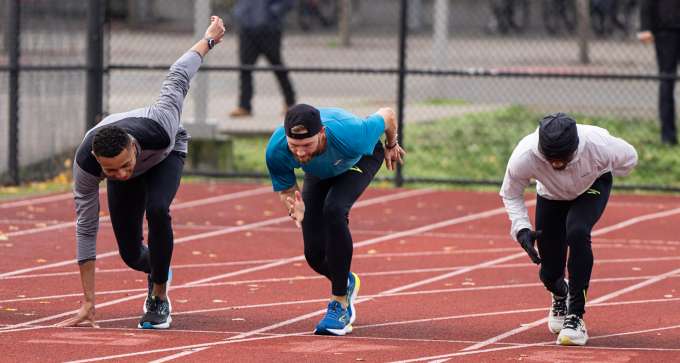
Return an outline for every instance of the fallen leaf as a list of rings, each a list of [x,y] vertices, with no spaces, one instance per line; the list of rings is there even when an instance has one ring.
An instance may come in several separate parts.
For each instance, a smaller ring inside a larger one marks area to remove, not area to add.
[[[238,226],[244,225],[246,223],[242,220],[238,220],[234,223]]]
[[[38,259],[36,259],[35,262],[38,263],[43,263],[47,262],[47,260],[40,258]]]
[[[243,318],[233,318],[230,320],[235,321],[245,321],[245,319]]]
[[[203,253],[200,251],[192,251],[192,255],[200,255]]]
[[[222,303],[225,301],[218,299],[213,299],[212,302],[215,303]]]

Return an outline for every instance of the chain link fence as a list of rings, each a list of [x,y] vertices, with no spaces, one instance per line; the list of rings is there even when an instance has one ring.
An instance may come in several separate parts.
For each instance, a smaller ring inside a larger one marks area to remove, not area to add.
[[[658,79],[653,47],[643,45],[634,37],[638,26],[638,0],[409,0],[297,0],[284,21],[281,53],[298,101],[320,107],[341,107],[359,115],[367,115],[385,106],[402,109],[403,142],[410,155],[401,173],[405,182],[448,182],[499,183],[513,146],[536,126],[541,114],[559,111],[573,113],[580,122],[600,125],[634,143],[641,155],[641,171],[625,181],[658,189],[680,188],[680,183],[666,171],[679,167],[678,153],[660,143],[657,109]],[[216,13],[232,25],[238,22],[233,16],[234,0],[188,2],[176,0],[107,1],[103,113],[119,112],[153,103],[169,65],[203,35],[209,14]],[[188,165],[188,171],[207,174],[265,176],[264,149],[268,136],[282,121],[286,104],[279,85],[268,62],[261,55],[253,70],[254,94],[250,116],[233,118],[229,115],[239,104],[239,45],[238,29],[233,29],[207,57],[184,105],[183,122],[194,135],[192,150],[200,151],[203,142],[214,143],[224,158],[214,163]],[[43,158],[76,146],[85,131],[85,69],[21,72],[20,157],[22,167],[34,162],[24,148],[40,148]],[[85,57],[86,5],[76,1],[22,1],[22,65],[54,65],[84,67]],[[404,21],[405,49],[400,50],[401,4],[408,4]],[[0,129],[6,131],[8,120],[2,114]],[[0,170],[5,171],[9,161],[3,155]],[[0,80],[7,82],[7,66],[0,73]],[[393,178],[393,174],[382,171],[380,177]],[[400,90],[400,74],[404,77],[404,87]],[[7,64],[4,51],[1,66]]]
[[[17,77],[19,87],[1,87],[2,112],[0,116],[2,133],[0,173],[4,182],[16,182],[20,174],[22,180],[46,179],[65,170],[77,144],[81,140],[85,130],[85,75],[86,3],[74,0],[59,1],[35,0],[18,2],[3,0],[0,4],[2,8],[2,42],[0,60],[3,67],[0,78],[6,86],[13,74]],[[17,67],[11,67],[11,57],[10,43],[18,45],[15,50],[18,54]],[[16,155],[18,170],[10,171],[11,155]],[[8,31],[8,24],[18,22],[19,32]],[[11,93],[16,94],[18,102],[12,106],[9,100]],[[11,122],[16,122],[17,132],[11,132]],[[16,142],[16,150],[10,150],[13,137]],[[16,37],[13,43],[11,37]]]

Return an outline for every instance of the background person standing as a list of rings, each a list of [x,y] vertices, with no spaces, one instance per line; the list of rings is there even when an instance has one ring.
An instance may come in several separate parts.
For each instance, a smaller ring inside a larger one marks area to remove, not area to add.
[[[658,73],[667,76],[676,76],[678,62],[680,58],[680,0],[642,0],[640,12],[640,31],[637,35],[639,40],[646,44],[654,43],[655,47]],[[675,79],[664,79],[659,82],[658,111],[661,124],[661,140],[664,144],[677,145],[676,117],[674,92],[675,86]]]
[[[239,61],[241,66],[253,66],[260,55],[264,55],[272,66],[284,66],[281,53],[283,30],[283,22],[286,14],[293,6],[293,0],[239,0],[234,7],[234,17],[239,29]],[[230,113],[230,117],[243,117],[252,115],[252,100],[254,92],[252,70],[241,70],[240,75],[239,100],[238,107]],[[284,97],[284,104],[283,113],[296,102],[295,91],[286,71],[281,70],[274,72]]]

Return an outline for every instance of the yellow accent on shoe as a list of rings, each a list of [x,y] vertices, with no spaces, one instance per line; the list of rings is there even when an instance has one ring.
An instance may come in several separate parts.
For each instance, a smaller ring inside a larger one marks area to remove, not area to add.
[[[357,171],[355,172],[363,173],[363,172],[359,167],[355,166],[352,167],[348,170]]]

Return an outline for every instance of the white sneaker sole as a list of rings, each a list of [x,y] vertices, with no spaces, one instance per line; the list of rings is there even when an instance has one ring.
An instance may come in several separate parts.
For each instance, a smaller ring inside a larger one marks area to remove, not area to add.
[[[326,335],[343,336],[352,332],[354,330],[353,329],[352,325],[348,325],[343,329],[326,329],[322,331],[316,330],[315,329],[314,334],[319,335]]]
[[[349,299],[350,303],[349,305],[352,312],[352,316],[350,318],[350,322],[348,326],[351,326],[356,321],[356,317],[357,315],[355,305],[354,303],[359,291],[361,284],[361,282],[358,276],[358,275],[353,273],[355,280],[355,287],[352,294]],[[351,329],[350,327],[350,331],[351,333]]]
[[[583,337],[575,338],[564,335],[560,335],[557,339],[556,343],[557,345],[570,346],[582,346],[586,345],[588,338],[587,336]]]
[[[154,325],[148,322],[138,324],[138,328],[141,329],[167,329],[169,328],[172,321],[172,319],[170,315],[166,321],[166,322],[159,324]]]

